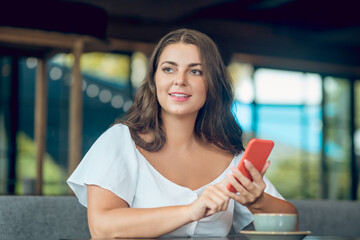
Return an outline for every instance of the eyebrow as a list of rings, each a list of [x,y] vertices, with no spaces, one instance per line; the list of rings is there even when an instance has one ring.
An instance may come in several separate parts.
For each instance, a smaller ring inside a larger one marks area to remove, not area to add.
[[[161,65],[165,64],[169,64],[174,66],[178,66],[179,65],[175,62],[171,61],[165,61],[161,63]],[[188,66],[190,67],[201,66],[201,63],[190,63]]]

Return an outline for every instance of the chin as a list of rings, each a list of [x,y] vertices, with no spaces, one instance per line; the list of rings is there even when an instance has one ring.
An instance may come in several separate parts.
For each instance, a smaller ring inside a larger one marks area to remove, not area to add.
[[[166,115],[171,115],[179,117],[184,117],[188,116],[197,115],[198,111],[194,111],[184,110],[177,109],[177,110],[164,111],[166,112]]]

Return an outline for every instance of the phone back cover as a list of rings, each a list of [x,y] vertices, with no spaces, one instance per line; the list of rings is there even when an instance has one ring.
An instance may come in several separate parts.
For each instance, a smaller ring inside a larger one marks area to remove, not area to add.
[[[245,167],[243,163],[244,160],[246,159],[252,163],[260,173],[265,163],[269,156],[274,145],[274,142],[270,140],[255,139],[251,139],[247,147],[247,149],[254,149],[250,151],[245,150],[244,155],[243,155],[241,160],[242,164],[239,166],[245,169],[240,169],[245,176],[252,180],[251,176]]]

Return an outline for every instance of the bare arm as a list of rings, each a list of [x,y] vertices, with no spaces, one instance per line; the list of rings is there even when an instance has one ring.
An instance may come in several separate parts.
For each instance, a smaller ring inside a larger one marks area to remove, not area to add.
[[[204,217],[212,215],[227,208],[229,199],[220,187],[215,185],[207,188],[201,196],[190,205],[153,208],[129,208],[128,203],[111,192],[95,185],[87,185],[88,195],[88,219],[90,231],[93,238],[102,237],[142,238],[140,237],[155,238],[172,231],[190,222],[199,220]]]
[[[256,202],[257,203],[250,205],[252,206],[248,206],[248,208],[253,214],[256,213],[293,213],[297,214],[297,211],[295,207],[290,202],[272,196],[266,193],[264,193],[263,197]]]
[[[88,191],[88,216],[89,226],[92,237],[157,237],[167,232],[169,232],[187,223],[191,222],[191,219],[184,206],[168,207],[150,209],[132,208],[122,199],[117,196],[113,193],[98,186],[94,185],[90,185],[87,187]]]

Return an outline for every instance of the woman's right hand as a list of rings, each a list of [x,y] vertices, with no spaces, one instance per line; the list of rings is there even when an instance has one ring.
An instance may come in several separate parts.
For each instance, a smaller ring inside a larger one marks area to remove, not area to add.
[[[192,203],[188,206],[190,216],[192,221],[198,221],[203,218],[213,215],[218,212],[223,211],[227,209],[230,198],[225,194],[226,189],[225,187],[227,182],[226,179],[221,182],[215,185],[211,185],[207,187],[199,197]]]

